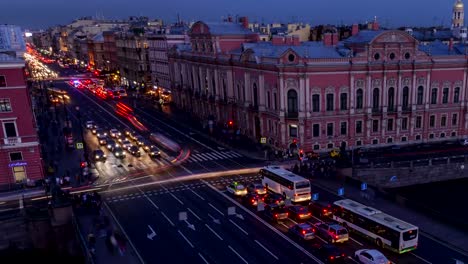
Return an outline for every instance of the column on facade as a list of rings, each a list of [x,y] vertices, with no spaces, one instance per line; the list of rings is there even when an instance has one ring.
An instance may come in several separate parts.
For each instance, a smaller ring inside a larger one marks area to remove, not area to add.
[[[386,136],[388,117],[387,113],[388,107],[388,91],[389,87],[387,87],[387,77],[386,72],[384,72],[383,77],[383,81],[381,87],[381,94],[383,95],[379,96],[382,98],[379,106],[382,105],[382,110],[383,108],[382,114],[380,119],[381,125],[380,123],[381,130],[381,134],[382,140],[385,140],[385,134]],[[396,93],[396,96],[394,93],[394,97],[397,96],[398,98],[398,93]]]
[[[232,99],[235,98],[235,93],[234,91],[235,87],[233,78],[233,74],[231,70],[226,70],[226,79],[227,79],[226,83],[227,87],[227,99],[232,98]]]
[[[220,87],[219,76],[219,70],[217,69],[215,69],[213,75],[214,73],[215,83],[215,87],[213,87],[213,90],[214,94],[216,100],[218,100],[221,93],[223,93],[219,91],[222,90],[222,87]]]
[[[459,113],[463,113],[464,111],[461,110],[465,109],[465,111],[468,106],[467,105],[468,98],[467,100],[468,93],[466,85],[467,85],[467,70],[465,67],[463,81],[461,89],[462,89],[462,96],[460,105],[460,109]],[[465,133],[468,128],[468,111],[465,113],[464,130],[459,129],[458,133],[463,133],[461,134],[464,135],[465,135]],[[460,123],[458,126],[458,127],[462,127]],[[461,117],[459,117],[459,120],[461,120]],[[456,135],[459,136],[458,134]]]
[[[312,98],[311,96],[309,76],[306,73],[305,75],[305,94],[306,104],[305,106],[306,118],[310,118],[311,114],[311,104]]]
[[[243,90],[244,88],[245,99],[244,103],[245,107],[248,107],[251,102],[251,95],[250,90],[251,92],[250,85],[251,85],[250,80],[250,74],[247,72],[245,72],[244,75],[244,85]]]
[[[351,74],[350,78],[350,82],[349,86],[350,88],[349,92],[350,106],[350,113],[352,116],[355,112],[355,108],[354,103],[355,105],[355,99],[356,93],[354,85],[354,75]]]
[[[371,119],[372,107],[371,102],[372,96],[371,89],[372,91],[371,85],[372,87],[371,81],[372,81],[370,73],[368,73],[367,78],[367,91],[365,96],[366,100],[365,99],[366,102],[365,109],[367,109],[368,118],[367,119],[366,133],[366,137],[369,138],[372,124],[372,117]]]
[[[299,119],[298,126],[299,138],[301,146],[301,148],[304,148],[303,143],[304,145],[305,137],[305,123],[304,121],[306,109],[305,105],[307,100],[306,99],[305,79],[305,75],[301,75],[299,79],[299,110]]]
[[[266,102],[266,98],[265,84],[264,75],[262,72],[259,76],[257,91],[258,93],[259,107],[259,111],[265,111]]]

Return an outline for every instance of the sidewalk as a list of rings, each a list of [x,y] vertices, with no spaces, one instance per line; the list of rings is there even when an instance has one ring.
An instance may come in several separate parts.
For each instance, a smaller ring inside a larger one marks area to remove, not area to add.
[[[112,246],[107,238],[106,231],[101,232],[96,222],[98,222],[100,218],[98,212],[89,208],[82,208],[75,208],[74,212],[82,239],[88,249],[90,248],[88,238],[89,234],[93,234],[95,238],[95,252],[92,264],[93,263],[99,264],[102,263],[122,264],[143,263],[139,256],[135,251],[131,244],[127,242],[125,247],[126,249],[123,254],[120,253],[118,248]],[[118,224],[107,206],[102,206],[102,216],[109,220],[109,224],[108,231],[123,234],[126,238],[125,234]]]
[[[408,222],[417,225],[422,233],[428,237],[442,241],[448,245],[448,246],[468,254],[468,236],[463,232],[457,229],[435,220],[430,217],[408,208],[403,205],[398,204],[399,201],[393,201],[388,199],[377,193],[373,199],[368,199],[363,196],[359,186],[352,183],[348,183],[343,184],[343,180],[314,177],[312,180],[314,185],[327,190],[337,195],[337,190],[342,187],[345,187],[345,197],[381,210],[386,213]]]

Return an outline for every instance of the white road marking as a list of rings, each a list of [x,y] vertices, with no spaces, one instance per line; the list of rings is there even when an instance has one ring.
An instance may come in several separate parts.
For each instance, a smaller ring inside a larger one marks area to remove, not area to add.
[[[233,221],[230,219],[228,220],[239,229],[246,235],[248,236],[248,232],[247,232],[238,225]]]
[[[356,240],[351,237],[348,238],[353,241],[358,244],[358,245],[363,246],[363,244]]]
[[[222,241],[223,239],[220,235],[215,232],[208,224],[205,224],[206,227],[215,235]]]
[[[178,231],[178,232],[185,240],[193,249],[194,247],[194,246],[183,233],[179,230]],[[142,263],[144,263],[143,261]]]
[[[205,198],[204,198],[193,190],[191,189],[189,189],[192,193],[199,197],[201,200],[205,201]],[[194,188],[196,188],[195,186]]]
[[[352,262],[360,264],[359,263],[361,262],[359,262],[352,257],[350,256],[346,257],[352,261]]]
[[[189,208],[186,209],[193,214],[197,219],[201,221],[202,219],[194,212]]]
[[[220,214],[223,216],[224,216],[224,213],[222,212],[210,203],[207,204],[212,207],[214,209]]]
[[[19,209],[23,209],[24,207],[23,199],[21,197],[19,200]]]
[[[228,246],[231,250],[232,251],[242,260],[243,260],[244,263],[248,264],[248,262],[235,250],[229,245]]]
[[[254,240],[256,243],[266,251],[273,257],[277,260],[279,260],[279,258],[275,255],[263,245],[258,241],[256,240]]]
[[[207,264],[209,264],[209,262],[205,259],[201,253],[198,253],[198,254],[203,261]]]
[[[175,225],[164,212],[161,211],[161,213],[172,226],[175,227]]]
[[[431,264],[432,264],[432,263],[421,257],[413,253],[409,253],[412,255],[416,257],[426,263]]]

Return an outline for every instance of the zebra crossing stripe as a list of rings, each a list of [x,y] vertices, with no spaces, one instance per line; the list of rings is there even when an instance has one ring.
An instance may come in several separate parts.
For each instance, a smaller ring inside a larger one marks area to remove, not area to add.
[[[219,155],[220,156],[224,158],[222,159],[227,159],[231,157],[227,156],[225,152],[217,152],[215,153]]]
[[[211,153],[211,155],[215,155],[216,156],[220,159],[226,159],[226,157],[220,153],[218,152],[215,152]]]
[[[193,155],[192,155],[190,159],[188,160],[193,162],[197,162],[202,161],[198,159],[200,158],[198,158]],[[196,155],[198,155],[197,153]]]
[[[241,157],[243,156],[237,153],[238,152],[231,151],[230,150],[231,155],[235,157]]]
[[[210,157],[211,160],[216,160],[220,158],[216,156],[212,153],[205,153],[206,156]]]
[[[206,161],[209,159],[205,159],[207,158],[201,155],[203,154],[196,154],[195,157],[197,157],[197,158],[202,160],[200,161]]]

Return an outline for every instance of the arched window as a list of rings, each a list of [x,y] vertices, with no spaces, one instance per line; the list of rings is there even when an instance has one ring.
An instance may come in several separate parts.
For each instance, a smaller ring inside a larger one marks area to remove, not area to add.
[[[454,94],[453,103],[459,103],[460,92],[460,88],[458,87],[457,86],[454,90]]]
[[[212,80],[212,95],[215,96],[216,94],[216,87],[215,78],[213,75]]]
[[[312,97],[312,111],[315,112],[320,112],[320,95],[318,94],[314,94]]]
[[[447,104],[448,102],[449,92],[449,88],[443,88],[442,102],[443,104]]]
[[[432,88],[431,93],[431,104],[437,104],[437,88]]]
[[[395,89],[392,87],[390,87],[388,91],[388,103],[387,101],[388,105],[388,111],[394,111],[395,92]]]
[[[373,108],[374,110],[378,110],[380,106],[380,101],[379,103],[380,97],[380,93],[379,88],[374,88],[373,93]]]
[[[237,84],[237,100],[239,100],[240,102],[241,98],[241,89],[239,84]]]
[[[297,92],[294,90],[292,89],[288,91],[287,96],[288,105],[287,103],[288,110],[288,114],[289,113],[293,114],[298,113],[298,99]]]
[[[403,89],[402,100],[402,108],[404,109],[408,109],[409,105],[409,89],[406,85]]]
[[[358,89],[356,92],[356,109],[362,109],[363,107],[363,91],[362,89]]]
[[[423,86],[419,86],[417,92],[417,105],[421,105],[423,104],[423,100],[424,90]]]
[[[223,89],[223,96],[224,100],[227,100],[227,90],[224,78],[222,81]]]
[[[348,98],[347,94],[348,95],[347,93],[341,93],[340,96],[340,110],[347,110],[348,106],[348,101],[347,96]]]
[[[257,86],[255,82],[253,85],[253,105],[254,107],[258,107],[258,95]]]

